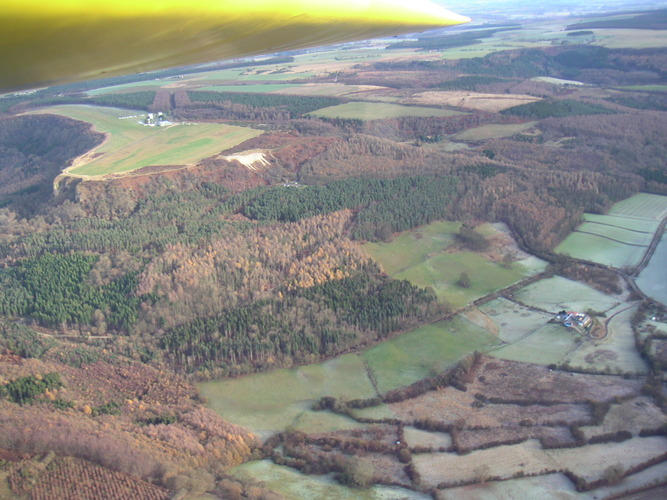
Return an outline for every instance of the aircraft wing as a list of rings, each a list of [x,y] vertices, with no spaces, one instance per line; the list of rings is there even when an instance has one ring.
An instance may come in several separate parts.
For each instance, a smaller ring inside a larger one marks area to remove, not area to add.
[[[166,68],[357,40],[407,33],[468,22],[468,18],[453,13],[426,0],[89,0],[1,0],[0,5],[0,91],[4,91],[136,73]]]

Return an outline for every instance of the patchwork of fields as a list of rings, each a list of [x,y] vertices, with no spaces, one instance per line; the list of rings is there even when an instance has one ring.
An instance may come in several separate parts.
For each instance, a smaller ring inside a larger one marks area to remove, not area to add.
[[[614,205],[607,215],[585,214],[584,222],[555,249],[556,252],[580,259],[620,268],[637,266],[647,250],[662,219],[667,217],[667,197],[643,193],[639,193]]]

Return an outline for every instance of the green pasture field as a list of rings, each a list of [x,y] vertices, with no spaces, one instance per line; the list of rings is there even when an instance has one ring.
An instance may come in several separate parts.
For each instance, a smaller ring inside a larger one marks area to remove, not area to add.
[[[497,326],[498,336],[503,342],[514,342],[533,331],[537,330],[546,325],[553,316],[551,315],[531,310],[504,298],[499,298],[484,304],[479,307],[479,311]],[[481,327],[485,326],[476,321]]]
[[[656,220],[641,219],[634,217],[626,217],[618,215],[604,215],[585,213],[583,217],[585,222],[591,222],[625,229],[653,234],[657,229],[660,223]]]
[[[228,471],[235,478],[261,481],[265,487],[278,493],[287,500],[320,499],[353,500],[430,500],[432,496],[397,487],[379,486],[364,489],[358,488],[351,489],[340,484],[330,475],[319,476],[303,474],[289,467],[277,465],[270,461],[262,461],[247,462]]]
[[[608,215],[626,217],[637,217],[643,219],[651,219],[660,221],[667,216],[667,196],[644,193],[638,193],[613,205]]]
[[[599,236],[576,232],[572,233],[554,249],[556,252],[580,259],[607,265],[618,268],[631,267],[638,265],[647,249],[646,247],[630,245],[610,240]]]
[[[384,392],[413,383],[426,377],[433,376],[455,364],[459,360],[475,350],[486,350],[497,343],[497,338],[484,329],[462,317],[458,316],[453,319],[423,326],[380,344],[365,351],[363,356],[376,378],[379,391]]]
[[[456,308],[463,306],[487,294],[515,283],[523,277],[540,272],[544,267],[535,265],[534,259],[524,262],[520,261],[513,263],[509,269],[479,254],[465,251],[455,252],[448,250],[455,242],[454,236],[461,226],[458,222],[439,221],[397,235],[390,242],[372,243],[365,244],[363,248],[375,259],[388,274],[397,279],[405,279],[420,287],[432,287],[440,301],[447,302]],[[491,224],[483,224],[476,229],[486,237],[497,233]],[[467,272],[471,284],[469,288],[464,288],[457,284],[462,272]]]
[[[464,114],[458,111],[426,107],[414,106],[404,106],[395,104],[366,102],[358,101],[320,109],[307,115],[326,118],[358,119],[366,121],[401,117],[407,116],[426,117],[446,117]]]
[[[554,364],[564,361],[583,339],[574,329],[555,324],[546,324],[534,332],[515,343],[499,348],[487,353],[492,356],[508,360],[535,363],[545,365]]]
[[[589,309],[600,312],[606,312],[619,304],[619,300],[607,295],[581,283],[558,276],[538,281],[520,290],[513,296],[527,305],[537,307],[555,313],[561,310],[584,312]]]
[[[244,127],[213,123],[191,124],[181,124],[165,127],[149,127],[141,125],[138,117],[123,118],[142,113],[114,108],[74,105],[65,105],[45,108],[36,112],[58,114],[91,123],[95,130],[107,134],[107,140],[92,151],[98,156],[83,164],[71,169],[70,174],[93,176],[133,171],[142,167],[156,165],[184,165],[191,164],[260,135],[262,131]]]
[[[443,252],[393,276],[397,279],[405,279],[416,286],[433,288],[439,300],[444,303],[448,303],[456,309],[488,294],[511,285],[530,273],[519,263],[513,263],[509,269],[478,254],[470,252],[449,253]],[[458,284],[462,271],[469,275],[470,285],[467,289]]]
[[[620,268],[638,265],[646,251],[661,220],[667,216],[667,196],[663,196],[644,193],[638,193],[613,205],[607,215],[584,214],[585,222],[556,247],[555,252],[569,255],[576,258]]]
[[[296,84],[252,84],[250,85],[222,85],[210,86],[199,88],[196,90],[205,91],[228,92],[251,93],[270,93],[282,90],[297,88],[300,86]]]
[[[200,383],[197,388],[208,399],[210,407],[229,421],[245,427],[263,437],[285,429],[289,426],[301,424],[301,428],[310,430],[315,426],[319,428],[328,426],[327,431],[361,425],[346,418],[319,412],[313,418],[309,413],[313,402],[323,396],[343,397],[347,399],[366,398],[375,396],[375,392],[367,374],[362,357],[353,354],[338,357],[323,363],[305,366],[290,370],[281,369],[234,379]],[[322,423],[322,419],[326,419],[326,424]]]
[[[403,232],[394,237],[391,242],[367,243],[363,247],[374,259],[380,263],[385,272],[392,276],[406,270],[423,262],[432,254],[441,252],[455,243],[454,235],[460,230],[461,222],[438,221],[413,230]]]
[[[455,138],[460,141],[479,141],[484,140],[509,137],[530,130],[537,122],[535,121],[519,124],[501,125],[495,124],[476,127],[465,131],[455,135]]]
[[[577,233],[578,232],[596,235],[601,237],[630,245],[648,246],[651,242],[653,237],[653,232],[633,230],[594,222],[585,222],[576,228]]]

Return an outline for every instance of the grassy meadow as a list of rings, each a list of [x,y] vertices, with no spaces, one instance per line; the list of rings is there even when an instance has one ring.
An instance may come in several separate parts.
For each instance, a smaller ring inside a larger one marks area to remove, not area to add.
[[[454,308],[458,308],[490,293],[508,286],[520,280],[524,277],[538,272],[543,269],[532,261],[523,263],[519,261],[515,262],[508,268],[482,254],[455,249],[455,235],[461,226],[459,222],[438,221],[417,229],[403,232],[395,236],[390,242],[371,243],[365,244],[363,248],[375,259],[388,274],[397,279],[405,279],[417,286],[424,287],[432,287],[440,301],[448,303]],[[477,227],[478,232],[487,237],[495,235],[496,231],[489,223]],[[467,289],[457,284],[462,272],[468,273],[470,285]]]
[[[589,308],[594,311],[605,312],[617,306],[621,300],[602,293],[584,284],[558,276],[541,280],[518,291],[515,295],[517,299],[526,304],[554,313],[554,314],[561,310],[569,310],[585,312]]]
[[[497,338],[484,329],[462,317],[458,316],[453,319],[423,326],[364,351],[363,356],[375,378],[380,392],[385,392],[437,374],[452,366],[468,354],[476,350],[484,351],[498,343]]]
[[[95,130],[107,134],[107,140],[89,153],[91,157],[69,170],[74,175],[95,176],[133,171],[146,166],[161,165],[185,165],[192,164],[261,134],[260,130],[217,123],[181,124],[164,127],[148,127],[139,123],[143,117],[142,113],[114,108],[74,105],[64,105],[45,108],[37,112],[57,114],[92,123]]]
[[[209,406],[227,420],[242,425],[260,436],[266,436],[292,426],[301,425],[301,429],[310,429],[314,426],[320,428],[326,425],[328,430],[346,428],[353,424],[359,426],[349,419],[332,414],[324,417],[325,413],[319,412],[312,418],[309,414],[313,402],[324,396],[344,397],[349,399],[374,397],[375,393],[361,357],[353,354],[338,357],[323,363],[309,365],[290,370],[282,369],[228,380],[205,382],[198,385],[199,390],[209,401]],[[326,418],[326,424],[321,420]]]
[[[366,121],[410,116],[423,117],[448,117],[464,114],[458,111],[418,106],[404,106],[395,104],[385,103],[362,102],[351,102],[318,110],[308,114],[312,116],[327,118],[357,119]]]

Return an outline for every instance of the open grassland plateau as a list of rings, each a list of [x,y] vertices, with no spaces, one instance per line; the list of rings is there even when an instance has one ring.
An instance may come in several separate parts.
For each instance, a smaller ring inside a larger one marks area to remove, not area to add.
[[[228,380],[205,382],[198,385],[199,390],[209,401],[210,407],[231,422],[238,422],[262,437],[282,430],[295,423],[301,421],[303,426],[314,424],[304,413],[308,413],[313,402],[323,396],[344,397],[352,399],[373,397],[375,393],[362,359],[357,355],[345,355],[326,362],[290,370],[285,369]],[[342,417],[332,415],[327,422],[333,428],[345,428],[354,423]],[[316,416],[321,420],[322,414]]]
[[[384,103],[374,103],[357,101],[326,108],[309,113],[311,116],[327,118],[356,119],[367,121],[411,116],[422,117],[448,117],[464,114],[459,111],[418,106],[406,106]]]
[[[259,135],[262,131],[244,127],[212,123],[200,124],[181,124],[163,127],[142,126],[140,113],[120,109],[73,105],[64,105],[42,109],[37,112],[57,114],[92,123],[95,130],[107,134],[105,142],[84,156],[78,159],[68,172],[73,175],[94,176],[129,172],[147,166],[170,165],[189,165],[227,149]]]

